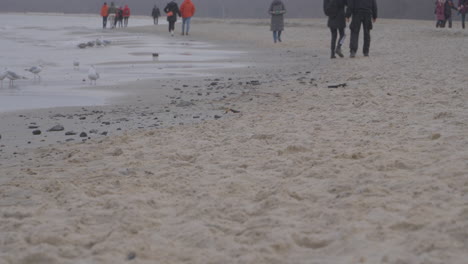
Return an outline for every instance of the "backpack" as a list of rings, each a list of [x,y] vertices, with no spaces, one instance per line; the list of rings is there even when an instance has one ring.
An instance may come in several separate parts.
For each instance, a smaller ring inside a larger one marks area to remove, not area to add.
[[[333,18],[337,16],[339,11],[338,6],[337,0],[329,0],[329,1],[326,7],[325,8],[325,13],[328,17]]]

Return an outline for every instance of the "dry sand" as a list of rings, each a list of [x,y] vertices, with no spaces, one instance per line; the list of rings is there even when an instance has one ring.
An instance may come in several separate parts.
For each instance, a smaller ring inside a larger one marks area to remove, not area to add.
[[[2,161],[0,183],[0,263],[256,263],[461,263],[466,263],[468,256],[468,148],[467,64],[468,33],[460,30],[436,30],[430,21],[401,21],[381,20],[375,26],[370,58],[328,60],[329,33],[322,20],[295,20],[288,23],[283,43],[273,45],[266,21],[243,21],[195,20],[191,30],[194,37],[244,49],[250,48],[251,60],[257,62],[256,66],[231,73],[239,78],[257,78],[263,80],[260,85],[246,89],[221,104],[233,107],[241,113],[228,113],[218,120],[209,120],[196,124],[169,127],[92,140],[82,144],[64,144],[34,149],[20,156]],[[347,83],[346,88],[327,88],[331,83]],[[163,33],[165,28],[138,30]]]

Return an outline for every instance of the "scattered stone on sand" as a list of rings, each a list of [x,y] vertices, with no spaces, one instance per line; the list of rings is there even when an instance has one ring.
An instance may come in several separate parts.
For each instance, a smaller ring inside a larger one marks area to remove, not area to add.
[[[436,134],[432,134],[431,138],[432,140],[436,140],[440,138],[441,136],[441,134],[439,133],[434,133]]]
[[[132,260],[136,258],[136,253],[134,252],[130,252],[129,254],[128,252],[127,259],[128,260]]]
[[[65,128],[61,125],[55,125],[55,126],[49,129],[48,132],[54,132],[63,131],[64,129]]]
[[[66,136],[70,136],[78,134],[77,133],[73,131],[69,131],[65,133]]]
[[[40,135],[42,133],[41,130],[35,130],[31,133],[33,133],[33,135]]]
[[[29,127],[28,125],[28,129],[36,129],[40,127],[35,125],[30,125]]]
[[[111,154],[113,156],[119,156],[123,154],[123,150],[120,148],[118,148],[114,150]]]
[[[79,136],[82,137],[87,137],[87,133],[83,132],[81,132]]]
[[[91,134],[97,134],[98,132],[98,130],[96,129],[92,129],[88,132]]]
[[[109,122],[105,121],[107,122],[102,122],[103,125],[110,125],[110,122]]]
[[[219,115],[215,115],[214,117],[215,119],[219,119],[223,117]]]
[[[82,117],[80,117],[79,120],[85,120],[87,118],[84,116]]]
[[[109,132],[105,131],[100,134],[106,136],[108,133]]]
[[[330,84],[329,83],[328,88],[338,88],[343,87],[343,88],[347,86],[347,83],[338,83],[336,84]]]

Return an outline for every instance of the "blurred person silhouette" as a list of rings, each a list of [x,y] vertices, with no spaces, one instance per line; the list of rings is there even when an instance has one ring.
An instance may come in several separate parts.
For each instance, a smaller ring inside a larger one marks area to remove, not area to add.
[[[344,57],[341,48],[344,42],[346,36],[345,33],[346,22],[345,13],[345,8],[347,5],[347,0],[324,0],[323,3],[324,12],[328,17],[328,22],[327,24],[330,29],[331,33],[331,59],[336,58],[335,54],[339,55],[340,57]],[[339,37],[337,45],[337,37],[339,31]]]
[[[281,35],[284,30],[284,14],[287,12],[284,3],[280,0],[273,0],[268,11],[271,16],[271,20],[270,29],[273,33],[273,39],[274,43],[277,43],[277,41],[282,42]]]

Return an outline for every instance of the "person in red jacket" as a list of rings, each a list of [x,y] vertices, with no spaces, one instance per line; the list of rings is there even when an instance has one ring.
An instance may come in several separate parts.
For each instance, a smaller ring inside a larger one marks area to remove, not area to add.
[[[188,35],[190,28],[190,22],[192,17],[195,13],[195,7],[192,1],[190,0],[184,0],[180,8],[180,12],[182,17],[182,35]]]
[[[124,27],[127,27],[128,25],[128,20],[130,16],[130,9],[127,4],[124,8],[123,11]]]
[[[101,8],[100,15],[102,16],[103,20],[103,28],[106,28],[107,21],[108,15],[108,7],[106,1]]]

